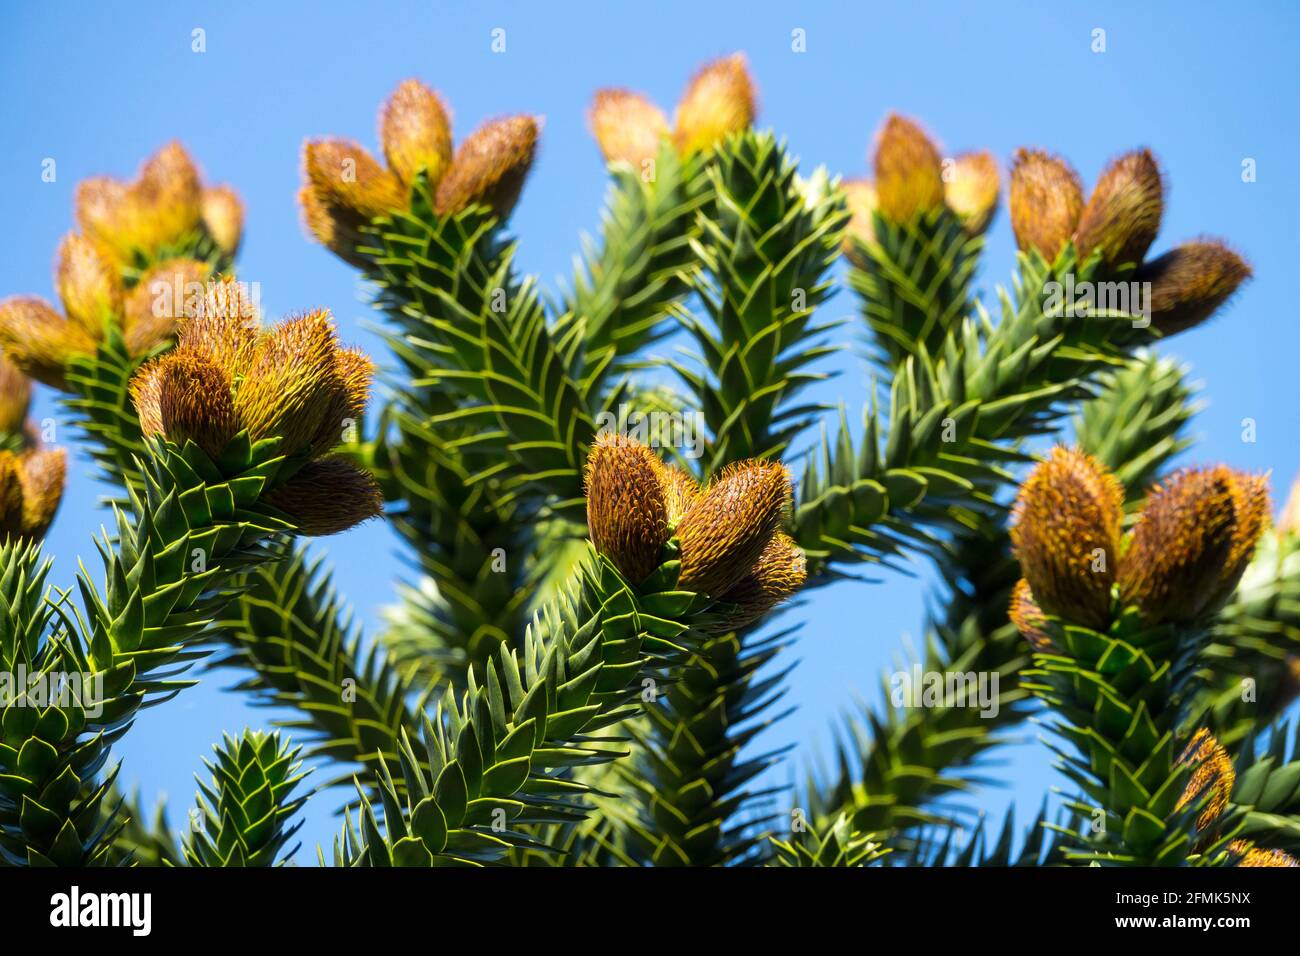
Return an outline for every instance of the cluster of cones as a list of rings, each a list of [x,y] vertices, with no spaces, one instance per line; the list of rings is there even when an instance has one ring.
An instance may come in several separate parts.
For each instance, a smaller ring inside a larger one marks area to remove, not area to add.
[[[1163,334],[1173,334],[1202,323],[1226,301],[1252,273],[1247,263],[1220,240],[1199,240],[1186,243],[1152,260],[1145,259],[1158,234],[1164,207],[1164,176],[1153,154],[1145,148],[1123,154],[1107,165],[1085,204],[1081,179],[1065,160],[1040,150],[1021,149],[1015,156],[1011,177],[1010,200],[1011,219],[1018,246],[1051,262],[1071,242],[1082,262],[1096,252],[1109,268],[1137,265],[1130,281],[1150,283],[1152,324]]]
[[[452,216],[471,206],[485,207],[502,220],[509,216],[519,197],[537,149],[541,121],[535,116],[516,115],[485,122],[454,149],[449,110],[440,95],[416,79],[404,80],[381,107],[378,126],[384,164],[356,142],[335,138],[309,140],[304,147],[304,183],[299,196],[306,226],[314,238],[350,263],[365,264],[357,249],[365,244],[364,227],[375,219],[411,209],[411,187],[422,173],[426,178],[438,216]],[[705,151],[730,134],[749,128],[756,112],[754,86],[740,54],[712,61],[695,74],[677,107],[672,127],[661,110],[642,95],[621,89],[599,90],[589,116],[593,131],[607,161],[638,164],[656,156],[661,140],[668,137],[682,156]]]
[[[1270,518],[1267,479],[1221,466],[1182,470],[1151,490],[1130,534],[1123,534],[1124,491],[1116,479],[1096,460],[1076,450],[1057,448],[1025,480],[1015,505],[1011,539],[1024,576],[1013,592],[1009,616],[1032,646],[1040,652],[1061,653],[1052,636],[1054,619],[1104,632],[1129,608],[1136,608],[1147,626],[1203,624],[1231,597]],[[1206,729],[1197,732],[1180,760],[1194,770],[1176,808],[1181,809],[1204,796],[1206,802],[1195,823],[1199,832],[1208,833],[1225,812],[1236,778],[1230,755]],[[1237,866],[1300,866],[1287,852],[1256,847],[1248,841],[1233,840],[1226,849]]]
[[[300,199],[308,229],[317,240],[353,264],[364,264],[356,249],[365,244],[362,228],[373,219],[410,208],[410,184],[423,170],[434,192],[436,213],[449,216],[473,204],[489,207],[501,218],[507,217],[518,198],[536,150],[539,125],[534,117],[514,116],[485,123],[453,152],[448,112],[440,96],[414,79],[403,82],[380,110],[379,134],[387,167],[354,142],[336,139],[308,141],[304,154],[305,180]],[[1037,149],[1020,149],[1013,159],[1010,181],[1011,220],[1018,246],[1052,261],[1071,242],[1082,260],[1096,251],[1109,267],[1137,265],[1132,281],[1149,282],[1151,322],[1164,335],[1197,326],[1222,306],[1251,273],[1245,261],[1218,239],[1188,242],[1149,262],[1144,258],[1157,235],[1163,212],[1163,175],[1149,149],[1122,154],[1107,167],[1086,203],[1079,177],[1064,160]],[[946,207],[972,237],[986,232],[997,210],[1001,185],[997,162],[989,151],[966,152],[946,160],[918,123],[892,114],[879,134],[872,157],[874,180],[850,179],[842,184],[851,216],[844,240],[844,252],[858,267],[867,268],[862,246],[875,242],[875,215],[902,225]],[[626,89],[602,89],[596,94],[588,119],[606,161],[642,168],[667,140],[682,157],[704,152],[755,122],[756,90],[740,53],[706,63],[692,78],[677,105],[672,120],[646,96]]]
[[[638,169],[655,158],[662,142],[669,139],[680,157],[706,152],[732,134],[742,132],[752,126],[757,110],[755,87],[742,54],[735,54],[707,63],[693,76],[677,104],[671,126],[664,112],[644,95],[626,89],[610,88],[598,90],[589,113],[590,126],[605,159],[610,163],[627,163]]]
[[[222,257],[233,258],[241,238],[243,211],[238,197],[228,187],[203,188],[196,168],[183,147],[173,142],[148,159],[132,183],[99,176],[82,182],[76,191],[75,218],[79,229],[65,236],[56,258],[55,283],[63,313],[39,297],[13,297],[0,304],[0,349],[27,375],[54,388],[65,389],[65,367],[70,356],[93,354],[114,325],[120,330],[130,354],[142,358],[170,338],[185,307],[188,291],[207,281],[213,265],[190,256],[208,238]]]
[[[448,217],[474,205],[490,208],[499,218],[506,218],[517,201],[536,152],[540,124],[537,117],[517,115],[485,122],[454,149],[449,112],[440,95],[415,79],[403,81],[379,110],[379,138],[387,166],[356,142],[334,138],[307,141],[303,158],[305,182],[298,196],[308,230],[319,242],[353,264],[362,262],[355,250],[364,243],[361,229],[372,220],[411,208],[411,186],[422,172],[434,197],[435,212]]]
[[[279,438],[278,453],[286,457],[293,470],[286,480],[267,492],[262,499],[290,516],[303,536],[338,533],[380,513],[383,499],[372,477],[332,451],[359,420],[367,403],[373,364],[361,351],[340,346],[327,310],[319,310],[285,320],[267,329],[260,326],[251,304],[242,300],[239,286],[228,279],[211,291],[197,313],[180,324],[174,349],[144,365],[131,382],[131,392],[145,435],[163,437],[180,446],[190,440],[215,461],[241,431],[252,441]]]
[[[1227,602],[1244,572],[1269,521],[1269,497],[1266,477],[1246,474],[1221,465],[1182,470],[1151,490],[1131,534],[1123,534],[1123,488],[1104,466],[1083,452],[1057,447],[1024,481],[1015,505],[1011,539],[1024,576],[1014,592],[1010,615],[1033,646],[1042,649],[1052,643],[1044,629],[1048,615],[1104,632],[1126,607],[1137,607],[1148,624],[1189,624],[1203,620]]]
[[[592,543],[633,585],[642,582],[671,558],[664,549],[675,538],[680,566],[676,588],[708,595],[723,613],[713,629],[729,630],[751,624],[796,592],[806,580],[806,563],[802,551],[780,528],[792,502],[789,472],[779,462],[751,461],[729,466],[703,488],[687,473],[662,461],[651,449],[622,435],[601,434],[590,451],[586,469],[588,527]]]
[[[946,206],[962,225],[966,233],[974,237],[986,231],[996,212],[1000,191],[1000,176],[995,158],[987,151],[965,152],[945,162],[931,138],[916,123],[895,113],[888,117],[876,141],[871,161],[875,180],[853,178],[842,183],[851,217],[845,236],[844,249],[849,258],[862,269],[867,265],[858,245],[876,242],[874,213],[901,226]]]
[[[1137,266],[1127,280],[1150,284],[1151,323],[1165,336],[1199,325],[1222,306],[1251,275],[1250,266],[1221,240],[1203,239],[1185,243],[1152,260],[1145,259],[1158,234],[1164,207],[1164,175],[1148,149],[1129,151],[1109,163],[1086,202],[1080,177],[1065,160],[1038,149],[1019,149],[1012,160],[1009,194],[1011,224],[1019,249],[1041,255],[1049,264],[1071,243],[1082,262],[1096,252],[1108,269]],[[873,156],[875,180],[849,179],[843,185],[852,217],[845,236],[845,252],[860,269],[868,267],[860,245],[876,242],[874,214],[903,225],[946,205],[971,236],[985,232],[997,208],[1000,186],[997,163],[989,152],[970,152],[945,161],[931,139],[915,122],[892,114],[879,134]]]
[[[226,187],[203,187],[196,167],[180,145],[173,142],[149,159],[131,183],[100,176],[80,183],[75,197],[77,230],[62,240],[54,278],[63,313],[37,297],[13,297],[0,305],[0,433],[15,450],[0,450],[0,537],[41,538],[61,499],[67,460],[63,450],[43,450],[24,421],[30,397],[29,377],[66,391],[66,368],[72,356],[93,354],[115,327],[132,358],[149,359],[175,340],[172,350],[145,362],[130,384],[144,435],[194,443],[215,461],[240,431],[254,441],[275,437],[287,462],[284,481],[266,492],[264,501],[288,515],[305,536],[341,531],[381,512],[382,500],[373,478],[332,452],[364,412],[373,366],[364,354],[340,346],[327,312],[319,310],[262,330],[255,303],[232,277],[212,280],[214,262],[232,260],[241,239],[243,212],[239,199]]]

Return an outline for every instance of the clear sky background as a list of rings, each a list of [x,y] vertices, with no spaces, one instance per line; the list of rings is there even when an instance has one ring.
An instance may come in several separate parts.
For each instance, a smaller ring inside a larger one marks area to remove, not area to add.
[[[452,107],[458,139],[486,117],[525,111],[545,116],[542,149],[512,224],[521,239],[520,265],[557,288],[569,275],[581,233],[595,231],[606,186],[603,164],[584,122],[594,89],[611,84],[640,89],[669,109],[697,64],[739,49],[747,54],[760,91],[760,124],[786,136],[804,167],[862,176],[872,135],[890,109],[920,118],[950,154],[983,146],[1005,161],[1019,145],[1042,145],[1069,157],[1089,185],[1114,153],[1147,144],[1162,158],[1171,190],[1156,252],[1201,233],[1226,237],[1255,265],[1256,277],[1226,315],[1164,347],[1192,364],[1210,405],[1195,422],[1200,441],[1187,459],[1272,470],[1278,504],[1299,466],[1296,291],[1300,135],[1295,50],[1300,39],[1300,6],[1290,1],[1233,3],[911,2],[883,3],[472,3],[238,2],[219,4],[173,3],[3,3],[0,12],[0,297],[30,292],[53,298],[51,263],[58,240],[70,227],[74,185],[91,174],[132,175],[145,156],[173,137],[185,142],[210,181],[233,184],[248,206],[239,278],[259,282],[268,315],[323,305],[333,310],[345,337],[385,360],[383,344],[362,325],[375,319],[353,270],[304,237],[295,200],[303,138],[343,134],[375,149],[375,111],[400,79],[416,75],[442,92]],[[828,727],[859,696],[876,698],[880,672],[921,627],[928,573],[913,579],[887,573],[875,584],[843,584],[818,591],[807,609],[788,698],[799,710],[767,734],[766,745],[796,745],[775,781],[786,780],[829,742]],[[183,822],[195,790],[193,775],[221,732],[266,725],[276,716],[225,690],[238,675],[215,672],[175,701],[145,713],[117,749],[126,781],[140,784],[147,803],[166,794],[174,823]],[[340,587],[372,630],[401,573],[395,540],[383,523],[324,541]],[[78,456],[46,550],[56,558],[53,582],[72,584],[78,554],[94,561],[91,533],[104,519],[89,462]],[[1023,744],[999,752],[1006,788],[982,792],[973,805],[999,815],[1011,801],[1028,816],[1058,779],[1031,727]],[[860,408],[868,374],[848,351],[825,367],[842,373],[815,397]],[[1009,280],[1014,248],[1004,209],[992,230],[982,276],[984,288]],[[310,802],[305,849],[331,841],[343,792],[321,792]],[[823,307],[825,319],[855,314],[855,299],[844,290]],[[64,420],[53,397],[43,389],[34,414]],[[191,52],[193,29],[206,30],[206,53]],[[57,182],[40,179],[44,159],[57,160]],[[806,31],[806,53],[791,51],[794,29]],[[1257,441],[1241,440],[1246,417],[1257,421]],[[1256,162],[1257,182],[1242,182],[1242,162]],[[506,51],[491,52],[495,28],[505,29]],[[1094,29],[1105,30],[1105,53],[1092,52]]]

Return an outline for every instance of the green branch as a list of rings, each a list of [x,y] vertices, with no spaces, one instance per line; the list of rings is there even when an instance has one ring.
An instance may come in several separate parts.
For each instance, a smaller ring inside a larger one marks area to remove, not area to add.
[[[807,181],[800,179],[793,159],[771,133],[750,133],[729,137],[716,151],[708,168],[710,200],[699,212],[700,235],[693,245],[701,267],[693,280],[705,314],[682,319],[699,349],[698,362],[672,364],[699,404],[711,441],[699,467],[705,479],[740,459],[780,457],[821,409],[791,403],[808,384],[823,377],[811,367],[831,349],[817,340],[830,327],[814,325],[813,312],[831,291],[828,276],[846,217],[842,199],[820,171]],[[780,758],[780,752],[749,753],[751,743],[782,714],[772,712],[784,694],[784,671],[757,676],[789,642],[789,632],[761,640],[749,628],[708,638],[685,662],[681,678],[645,715],[624,728],[636,744],[632,758],[601,777],[603,786],[617,785],[617,800],[597,799],[606,824],[575,838],[576,858],[681,866],[753,863],[768,849],[763,832],[771,820],[774,791],[750,786],[755,778]]]
[[[183,856],[190,867],[258,867],[280,865],[295,851],[284,849],[303,821],[292,822],[308,797],[292,793],[309,771],[301,771],[300,751],[276,735],[247,730],[236,740],[225,734],[222,743],[213,747],[215,759],[203,761],[211,776],[210,782],[201,779],[194,825],[188,830]]]
[[[701,464],[706,478],[731,461],[782,457],[790,442],[817,417],[821,407],[789,404],[806,386],[825,377],[809,367],[835,349],[816,340],[834,325],[813,325],[813,312],[832,291],[828,271],[838,253],[839,233],[847,219],[842,198],[830,185],[823,170],[806,182],[798,177],[795,163],[772,133],[748,133],[725,141],[708,171],[712,184],[711,202],[700,212],[701,235],[695,244],[702,270],[694,281],[706,316],[683,319],[699,350],[697,365],[674,361],[673,367],[697,398],[712,440],[708,456]]]
[[[349,824],[335,846],[335,862],[354,866],[475,864],[493,861],[512,848],[536,846],[520,826],[580,820],[584,812],[580,799],[588,790],[570,771],[619,757],[618,740],[599,733],[629,716],[644,685],[665,682],[668,667],[687,653],[695,595],[675,590],[676,571],[671,563],[634,591],[604,557],[587,561],[572,592],[534,623],[519,653],[502,647],[481,686],[474,681],[461,697],[448,690],[434,717],[426,722],[420,743],[404,742],[399,754],[400,784],[386,775],[381,783],[382,826],[367,795],[362,791],[359,830]]]
[[[85,609],[84,620],[63,600],[46,605],[42,593],[44,574],[34,550],[7,547],[3,554],[10,606],[16,615],[5,644],[5,661],[30,673],[80,675],[93,689],[66,706],[40,706],[23,697],[8,703],[1,723],[0,762],[0,849],[11,863],[84,865],[108,862],[119,822],[110,811],[107,824],[101,807],[116,774],[94,784],[112,743],[125,732],[140,709],[169,699],[193,682],[176,679],[177,672],[204,654],[194,646],[231,596],[236,574],[269,557],[268,545],[290,533],[291,527],[258,505],[258,497],[281,463],[274,439],[251,444],[245,439],[231,444],[219,468],[192,444],[183,449],[159,442],[144,474],[144,495],[132,495],[132,519],[119,510],[116,539],[105,537],[99,545],[107,580],[102,594],[83,569],[77,578]]]
[[[1029,460],[1019,447],[1020,442],[1055,430],[1070,404],[1088,397],[1090,380],[1107,367],[1120,364],[1127,349],[1148,337],[1129,314],[1074,316],[1052,302],[1045,289],[1071,272],[1078,283],[1099,278],[1096,259],[1079,265],[1068,247],[1051,266],[1035,254],[1021,256],[1016,298],[1000,294],[1000,320],[995,324],[982,308],[951,330],[933,356],[924,351],[906,358],[893,378],[886,412],[872,403],[863,410],[863,436],[856,446],[845,423],[834,442],[824,438],[803,476],[792,534],[821,573],[829,573],[833,564],[872,561],[914,549],[934,555],[938,546],[929,532],[957,531],[999,511],[995,495],[1014,479],[1009,466]]]
[[[293,708],[299,715],[281,724],[308,742],[308,756],[343,764],[361,764],[366,780],[376,781],[381,759],[396,760],[401,732],[419,727],[418,717],[429,690],[399,677],[392,662],[375,647],[366,652],[349,613],[343,607],[320,560],[309,562],[302,548],[280,561],[253,569],[244,579],[239,598],[215,624],[214,633],[227,647],[211,661],[210,667],[237,667],[250,674],[237,688],[254,694],[259,704]],[[350,781],[353,776],[340,768],[341,777],[333,783]]]
[[[823,823],[848,812],[859,829],[887,833],[924,824],[956,825],[948,813],[933,806],[945,796],[969,791],[978,780],[971,775],[981,757],[1005,741],[1007,732],[1020,725],[1033,709],[1028,693],[1020,685],[1020,673],[1031,663],[1030,649],[1006,614],[1013,588],[1021,573],[1011,554],[1004,516],[986,519],[946,541],[936,565],[942,580],[943,614],[931,620],[923,658],[918,662],[924,674],[956,672],[997,675],[999,693],[994,710],[960,706],[900,708],[885,704],[848,719],[835,761],[839,772],[829,781],[810,781],[808,797],[813,819]],[[1097,395],[1084,403],[1074,421],[1077,444],[1111,468],[1130,492],[1130,509],[1143,501],[1146,487],[1190,442],[1184,433],[1197,408],[1183,366],[1142,352],[1122,366],[1099,376]],[[890,684],[885,681],[884,700],[890,700]]]
[[[1276,529],[1263,537],[1232,601],[1220,613],[1203,657],[1210,683],[1201,696],[1201,705],[1209,711],[1208,721],[1221,743],[1232,748],[1255,728],[1268,725],[1276,721],[1296,698],[1300,677],[1300,535]]]
[[[683,160],[666,140],[656,156],[652,178],[626,165],[612,167],[614,179],[603,216],[600,247],[587,246],[574,278],[573,292],[554,328],[560,341],[574,335],[582,339],[581,388],[587,394],[600,394],[604,378],[620,371],[627,361],[664,337],[666,323],[678,303],[689,294],[698,265],[692,245],[700,231],[699,209],[710,200],[706,164],[695,156]]]

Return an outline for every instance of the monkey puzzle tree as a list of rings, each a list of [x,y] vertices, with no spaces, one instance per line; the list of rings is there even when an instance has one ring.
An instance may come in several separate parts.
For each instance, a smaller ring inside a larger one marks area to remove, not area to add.
[[[319,861],[344,866],[1077,864],[1291,865],[1300,841],[1300,769],[1275,722],[1296,688],[1300,582],[1295,505],[1271,531],[1265,481],[1222,467],[1166,474],[1198,406],[1183,367],[1153,350],[1216,312],[1251,272],[1225,244],[1202,239],[1149,259],[1162,220],[1164,175],[1149,150],[1127,152],[1108,166],[1089,197],[1064,159],[1030,148],[1012,159],[1008,206],[1019,253],[1011,287],[982,300],[974,281],[1002,189],[996,159],[984,151],[946,157],[913,120],[888,116],[871,155],[872,181],[807,172],[776,133],[756,128],[758,95],[741,55],[706,64],[689,82],[671,118],[641,94],[617,88],[596,93],[589,121],[613,178],[598,238],[583,245],[569,290],[554,296],[518,268],[508,218],[526,186],[541,127],[523,114],[486,122],[457,145],[442,97],[416,79],[402,82],[379,111],[380,159],[351,140],[308,140],[299,199],[309,234],[364,278],[383,326],[390,375],[367,415],[372,359],[339,344],[326,313],[314,310],[267,327],[234,272],[243,208],[229,187],[206,187],[180,145],[166,146],[128,184],[103,177],[83,183],[55,276],[62,310],[25,296],[0,303],[0,521],[0,647],[5,673],[88,676],[95,694],[37,699],[36,683],[0,700],[0,858],[7,864],[270,866],[286,861],[306,798],[343,805],[344,824]],[[763,745],[785,691],[785,655],[799,624],[772,625],[777,606],[802,594],[792,617],[818,614],[816,590],[873,564],[927,561],[938,573],[920,669],[996,676],[996,706],[868,704],[843,727],[834,762],[792,789],[770,784],[782,753]],[[111,750],[141,709],[180,694],[194,662],[240,670],[238,692],[294,710],[280,733],[233,732],[214,748],[187,833],[174,834],[119,791]],[[60,392],[109,488],[115,527],[97,542],[104,582],[81,572],[76,593],[50,586],[39,544],[62,494],[64,459],[26,424],[30,377]],[[1020,840],[1009,817],[997,842],[961,836],[948,796],[976,788],[980,763],[1030,714],[1048,714],[1071,795],[1059,824],[1041,817]],[[374,635],[355,626],[327,571],[296,539],[330,535],[382,514],[414,567]],[[855,416],[808,398],[830,355],[861,336],[822,313],[841,286],[857,297],[877,383]],[[703,424],[689,449],[611,429],[655,412]],[[300,792],[304,763],[326,769],[325,792]],[[685,345],[657,377],[646,370],[667,340]]]

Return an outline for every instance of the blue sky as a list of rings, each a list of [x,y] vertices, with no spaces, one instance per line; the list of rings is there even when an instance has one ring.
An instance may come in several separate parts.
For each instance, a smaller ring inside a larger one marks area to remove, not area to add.
[[[785,135],[804,166],[861,176],[871,136],[888,110],[916,116],[950,152],[983,146],[1005,160],[1018,145],[1041,145],[1068,156],[1089,184],[1112,154],[1144,144],[1164,163],[1171,191],[1157,249],[1203,234],[1227,237],[1255,265],[1256,277],[1226,315],[1164,347],[1192,364],[1210,405],[1195,422],[1200,441],[1188,457],[1272,471],[1279,501],[1299,466],[1294,279],[1300,202],[1293,175],[1300,153],[1295,55],[1300,23],[1295,3],[867,3],[668,3],[652,4],[227,3],[4,4],[0,12],[0,214],[0,297],[30,292],[52,298],[51,261],[58,240],[69,228],[76,181],[94,174],[131,175],[145,156],[172,137],[185,142],[210,180],[233,184],[248,206],[240,278],[259,282],[269,314],[327,305],[349,339],[384,357],[355,272],[303,236],[295,202],[302,139],[325,134],[351,136],[374,149],[375,110],[400,79],[415,75],[441,91],[453,107],[458,138],[487,116],[529,111],[546,117],[541,153],[514,219],[522,266],[556,287],[568,277],[581,234],[596,229],[607,180],[583,118],[593,90],[604,85],[636,87],[669,108],[700,61],[737,50],[747,53],[760,90],[761,122]],[[797,745],[779,780],[828,743],[827,726],[860,695],[875,698],[878,674],[921,625],[926,573],[916,580],[888,573],[876,584],[845,584],[819,591],[807,608],[788,700],[800,709],[768,734],[768,743]],[[148,801],[166,793],[174,822],[185,819],[201,758],[225,730],[264,725],[275,715],[223,691],[236,675],[218,673],[164,707],[146,712],[118,749],[127,781],[139,782]],[[395,540],[382,524],[374,524],[325,542],[340,588],[371,627],[400,572]],[[103,521],[89,463],[78,458],[46,551],[56,557],[54,581],[71,584],[78,555],[93,556],[89,533]],[[1009,788],[982,794],[977,805],[999,814],[1010,800],[1031,814],[1056,778],[1043,745],[1031,741],[1004,753]],[[855,355],[846,353],[825,367],[842,373],[815,397],[860,406],[868,377]],[[986,289],[1010,277],[1014,248],[1005,212],[992,229],[982,277]],[[302,835],[309,849],[332,838],[340,792],[317,795]],[[823,307],[827,318],[854,314],[854,299],[844,291]],[[35,415],[61,417],[57,405],[43,392]],[[44,159],[57,160],[57,181],[40,179]],[[206,31],[206,53],[190,51],[195,28]],[[506,52],[492,53],[492,30],[505,30]],[[1255,443],[1241,440],[1246,417],[1258,423]],[[806,31],[806,53],[791,51],[795,29]],[[1241,180],[1245,159],[1255,160],[1256,182]],[[1092,52],[1097,28],[1105,31],[1105,52]]]

